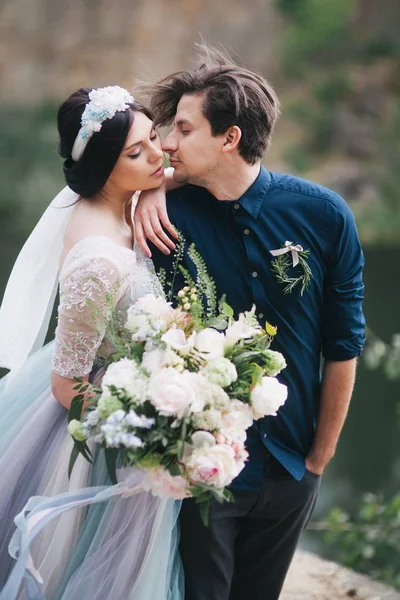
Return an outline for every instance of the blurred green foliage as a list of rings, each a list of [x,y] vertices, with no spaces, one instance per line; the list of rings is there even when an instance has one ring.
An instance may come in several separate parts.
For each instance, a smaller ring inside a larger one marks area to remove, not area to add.
[[[334,508],[329,514],[326,523],[321,524],[327,531],[324,536],[326,542],[335,545],[338,551],[338,558],[340,562],[357,571],[365,573],[373,578],[381,580],[400,589],[400,494],[395,495],[389,502],[385,503],[378,496],[371,494],[365,494],[356,513],[352,518],[345,512],[338,508]]]
[[[353,56],[356,49],[352,32],[352,22],[356,14],[357,0],[335,0],[335,2],[328,2],[324,0],[276,0],[276,7],[287,19],[287,24],[281,39],[282,64],[288,75],[300,77],[307,75],[312,60],[314,64],[327,64],[340,58]]]
[[[357,25],[361,3],[354,0],[337,0],[330,2],[323,0],[275,0],[276,9],[283,15],[285,25],[281,41],[281,64],[286,75],[293,83],[294,92],[284,107],[285,115],[299,126],[303,132],[303,140],[288,144],[284,151],[284,157],[294,171],[306,177],[309,171],[314,172],[332,156],[353,161],[361,171],[361,177],[366,185],[375,195],[375,202],[367,202],[356,214],[360,234],[364,243],[400,244],[400,238],[400,114],[400,76],[383,78],[381,89],[374,79],[376,66],[382,70],[382,59],[395,68],[400,57],[400,38],[396,36],[385,36],[381,33],[362,35]],[[349,141],[353,134],[356,143]]]
[[[0,107],[0,179],[2,183],[0,193],[0,229],[1,233],[13,231],[17,234],[26,235],[32,229],[41,213],[64,184],[62,174],[62,164],[57,152],[56,108],[53,104],[36,107]]]

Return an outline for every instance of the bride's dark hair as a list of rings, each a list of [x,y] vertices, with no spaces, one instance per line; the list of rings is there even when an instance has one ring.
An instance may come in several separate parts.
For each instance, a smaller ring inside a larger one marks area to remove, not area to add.
[[[81,118],[84,110],[89,101],[89,94],[93,88],[81,88],[70,96],[59,108],[57,120],[60,140],[59,147],[59,153],[64,159],[63,170],[67,185],[76,193],[82,197],[89,198],[98,193],[103,187],[111,173],[124,147],[129,132],[134,122],[135,112],[140,112],[146,115],[149,119],[153,120],[151,112],[139,102],[134,101],[128,110],[117,112],[113,118],[104,120],[100,131],[93,134],[86,147],[80,159],[76,162],[72,159],[71,154],[75,140],[81,127]]]

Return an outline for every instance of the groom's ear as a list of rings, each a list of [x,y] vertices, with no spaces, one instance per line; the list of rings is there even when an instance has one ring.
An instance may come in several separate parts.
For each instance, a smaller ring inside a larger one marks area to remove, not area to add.
[[[238,145],[242,135],[241,130],[238,126],[232,126],[227,130],[225,134],[225,139],[222,148],[222,152],[231,152],[236,149]]]

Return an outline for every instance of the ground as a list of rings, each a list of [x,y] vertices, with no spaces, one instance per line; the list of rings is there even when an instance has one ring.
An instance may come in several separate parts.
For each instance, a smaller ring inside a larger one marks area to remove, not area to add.
[[[353,572],[335,563],[326,561],[313,554],[302,551],[298,551],[290,569],[280,600],[347,600],[351,598],[358,600],[400,600],[400,594],[394,590],[374,581],[367,577]]]

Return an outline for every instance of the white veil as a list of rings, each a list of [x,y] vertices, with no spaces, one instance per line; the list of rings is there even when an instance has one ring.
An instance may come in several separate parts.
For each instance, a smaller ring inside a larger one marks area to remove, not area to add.
[[[46,335],[57,291],[59,264],[63,246],[63,240],[68,221],[74,204],[78,197],[69,187],[65,187],[51,202],[21,250],[15,263],[6,287],[0,311],[0,366],[9,369],[14,373],[18,371],[29,355],[42,346]]]

